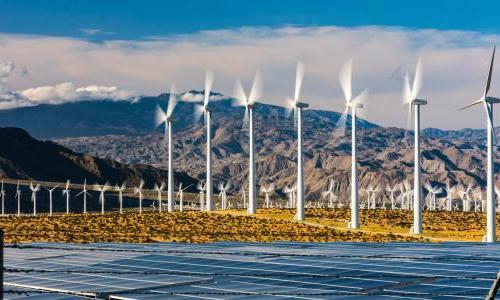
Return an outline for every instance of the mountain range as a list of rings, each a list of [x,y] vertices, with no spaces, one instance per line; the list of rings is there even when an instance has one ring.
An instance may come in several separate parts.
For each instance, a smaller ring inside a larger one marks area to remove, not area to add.
[[[125,164],[145,164],[160,168],[166,166],[166,156],[162,133],[163,128],[155,129],[154,120],[155,109],[159,105],[166,108],[168,94],[155,97],[142,97],[135,101],[88,101],[58,105],[44,105],[0,111],[0,124],[24,128],[36,137],[53,141],[78,152],[109,159]],[[331,178],[337,182],[336,189],[339,194],[347,197],[349,189],[350,169],[350,125],[348,117],[346,132],[340,132],[335,126],[340,116],[336,111],[304,110],[304,147],[306,191],[309,199],[317,198]],[[485,162],[484,130],[469,129],[450,131],[429,128],[423,130],[422,147],[422,162],[424,180],[433,184],[456,184],[484,186]],[[383,190],[387,184],[393,184],[412,179],[413,167],[412,133],[403,129],[383,127],[359,118],[358,122],[360,187],[377,186]],[[257,159],[257,175],[262,186],[274,182],[279,189],[294,183],[296,170],[296,131],[293,117],[287,117],[283,107],[259,103],[255,109],[255,128]],[[213,101],[215,109],[213,116],[213,148],[215,185],[230,180],[234,187],[232,192],[238,192],[247,180],[248,132],[242,125],[244,107],[234,107],[231,98]],[[202,180],[205,175],[205,126],[202,120],[193,120],[197,102],[179,102],[174,112],[177,121],[174,125],[174,168],[188,176]],[[192,90],[190,94],[202,94]]]

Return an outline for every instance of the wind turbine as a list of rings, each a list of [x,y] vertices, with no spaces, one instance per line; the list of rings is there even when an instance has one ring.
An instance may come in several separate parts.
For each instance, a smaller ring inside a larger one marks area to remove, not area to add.
[[[120,215],[122,213],[123,205],[123,191],[125,190],[126,186],[126,182],[124,181],[121,186],[116,185],[115,189],[118,191],[119,197],[119,211]]]
[[[17,182],[16,192],[17,204],[17,216],[20,216],[20,209],[21,195],[21,191],[19,187],[19,179]]]
[[[142,213],[142,205],[143,195],[142,190],[144,185],[144,181],[145,180],[141,179],[139,185],[139,186],[134,188],[134,194],[138,194],[139,198],[139,213]]]
[[[343,67],[339,75],[339,79],[345,100],[345,109],[338,122],[340,125],[341,133],[345,131],[345,130],[349,109],[351,113],[351,144],[352,142],[351,151],[351,219],[348,225],[348,228],[355,229],[359,228],[359,195],[358,182],[357,159],[356,123],[356,114],[358,109],[363,108],[363,103],[367,95],[367,89],[354,98],[352,95],[352,60],[349,60]]]
[[[69,178],[66,183],[65,189],[62,190],[62,194],[65,195],[66,195],[66,214],[69,214],[69,206],[70,190],[69,188],[70,182]]]
[[[218,187],[219,191],[219,196],[221,200],[221,209],[224,210],[227,208],[227,189],[229,189],[230,185],[229,181],[225,184],[221,182]]]
[[[197,185],[197,189],[199,190],[199,194],[200,210],[201,211],[205,210],[206,206],[205,205],[205,196],[206,186],[203,181],[199,181]]]
[[[488,96],[491,80],[495,54],[495,48],[494,46],[492,55],[484,94],[480,99],[460,109],[461,110],[474,106],[478,104],[483,104],[487,117],[487,182],[486,193],[487,197],[486,202],[487,222],[487,226],[485,238],[484,238],[486,242],[496,242],[496,215],[494,187],[494,172],[493,153],[493,149],[495,138],[495,133],[493,121],[493,104],[500,103],[500,99],[498,98]]]
[[[31,200],[33,203],[33,215],[36,215],[36,194],[40,189],[40,187],[38,183],[35,187],[33,184],[33,182],[30,182],[30,186],[29,187],[32,192],[31,199]]]
[[[6,193],[4,189],[4,183],[2,179],[1,184],[1,188],[0,193],[2,204],[1,203],[2,207],[2,216],[5,215],[5,204],[4,206],[5,202],[5,197]]]
[[[205,81],[204,97],[204,101],[203,105],[198,106],[196,113],[196,119],[198,120],[203,114],[206,125],[206,135],[207,139],[206,150],[206,210],[211,212],[213,204],[213,190],[212,167],[212,157],[211,136],[212,138],[211,129],[211,117],[212,113],[215,109],[211,106],[209,104],[211,90],[213,83],[213,73],[207,69]]]
[[[184,191],[192,185],[186,186],[188,187],[183,188],[183,183],[181,182],[180,181],[178,190],[177,195],[179,198],[179,211],[183,212],[183,205],[184,195]]]
[[[95,184],[94,186],[100,193],[99,198],[99,202],[101,205],[101,214],[104,214],[105,202],[105,197],[104,193],[109,189],[109,183],[107,182],[103,185]]]
[[[262,193],[260,194],[264,194],[265,198],[265,202],[266,208],[270,208],[270,194],[271,196],[274,192],[275,188],[274,183],[269,184],[271,185],[265,186],[261,186],[260,192]]]
[[[86,213],[87,211],[87,195],[91,197],[92,197],[90,193],[87,192],[86,185],[86,179],[84,179],[83,190],[74,197],[77,197],[82,194],[83,194],[83,212]]]
[[[160,126],[161,124],[165,124],[165,134],[164,141],[168,142],[168,181],[167,186],[168,190],[167,197],[167,203],[168,211],[171,212],[174,210],[174,202],[173,198],[174,186],[173,167],[172,144],[172,125],[175,120],[172,116],[175,107],[177,103],[177,96],[175,93],[175,87],[172,85],[169,96],[168,106],[166,112],[164,111],[158,106],[156,112],[156,127]]]
[[[395,208],[395,194],[397,191],[397,185],[392,186],[388,183],[386,186],[386,191],[390,193],[391,207],[392,210],[396,209]]]
[[[50,188],[45,188],[49,193],[49,215],[52,216],[53,210],[53,199],[52,194],[53,196],[53,191],[58,188],[58,185],[54,186],[56,187]]]
[[[161,205],[162,207],[162,192],[165,188],[165,183],[163,182],[159,185],[156,183],[155,182],[154,189],[157,193],[158,200],[159,206],[159,212],[163,211],[162,210]]]
[[[322,192],[322,198],[327,198],[329,203],[328,202],[328,207],[330,208],[334,208],[334,202],[336,202],[338,198],[336,194],[335,196],[335,181],[332,179],[330,179],[329,185],[327,190]]]
[[[243,121],[243,127],[246,127],[248,123],[249,131],[249,191],[248,189],[249,196],[247,213],[252,214],[256,214],[256,179],[255,175],[254,134],[254,128],[253,111],[257,101],[262,95],[262,86],[259,72],[256,72],[252,87],[248,97],[245,92],[240,81],[238,80],[235,87],[234,97],[237,101],[237,105],[245,107],[245,113]]]
[[[408,105],[408,126],[411,119],[412,109],[414,113],[414,183],[413,212],[414,215],[413,220],[413,234],[422,234],[422,188],[421,177],[420,154],[420,107],[427,104],[427,100],[417,98],[417,97],[422,85],[421,59],[419,58],[417,63],[414,78],[413,85],[411,88],[410,85],[408,75],[405,76],[403,91],[403,97],[404,103]]]
[[[303,144],[302,121],[302,110],[310,106],[306,103],[300,101],[300,95],[301,87],[304,75],[304,67],[300,60],[297,64],[294,97],[293,99],[287,99],[287,103],[286,107],[289,115],[292,113],[296,113],[297,129],[297,181],[296,185],[297,189],[297,203],[296,201],[297,212],[294,219],[302,221],[305,217],[304,198],[304,189],[303,166]]]

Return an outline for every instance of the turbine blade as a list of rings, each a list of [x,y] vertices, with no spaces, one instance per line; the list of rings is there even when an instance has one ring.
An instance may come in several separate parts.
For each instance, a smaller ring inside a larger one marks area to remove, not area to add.
[[[410,98],[412,97],[412,92],[410,86],[409,80],[408,73],[406,73],[404,81],[403,92],[403,102],[406,103],[411,103],[414,99]]]
[[[234,87],[233,96],[235,100],[236,98],[236,103],[232,103],[236,106],[246,106],[247,104],[247,97],[240,80],[237,80],[235,84],[235,89]]]
[[[340,83],[346,102],[350,102],[352,95],[352,59],[349,59],[344,65],[341,70],[339,74],[339,79]]]
[[[411,125],[413,110],[413,105],[410,101],[410,103],[408,103],[408,110],[406,126],[407,132],[406,131],[407,135],[411,129]]]
[[[484,101],[484,105],[486,112],[489,126],[492,128],[493,136],[493,144],[496,145],[496,132],[493,121],[492,116],[492,105],[485,102]]]
[[[252,104],[259,100],[262,96],[262,82],[261,77],[259,72],[257,71],[255,75],[253,83],[248,99],[248,104]]]
[[[194,108],[193,114],[194,116],[194,121],[198,123],[203,116],[205,111],[204,106],[200,105],[196,105]]]
[[[242,128],[247,128],[249,124],[249,110],[248,112],[249,108],[247,107],[245,107],[245,111],[244,116]]]
[[[165,122],[166,122],[167,116],[165,112],[158,106],[156,107],[155,122],[155,127],[158,127]]]
[[[345,110],[339,118],[335,126],[336,129],[335,130],[336,134],[340,135],[344,135],[347,121],[348,112],[349,106],[346,106]]]
[[[205,83],[204,96],[204,106],[207,106],[209,102],[210,95],[214,79],[213,74],[210,70],[207,70],[206,73]]]
[[[496,48],[494,45],[494,47],[490,64],[490,66],[487,81],[486,87],[485,88],[484,97],[486,97],[488,93],[490,88],[490,84],[492,75],[492,73],[494,62],[495,52]]]
[[[422,86],[422,66],[421,59],[419,56],[417,63],[415,72],[413,85],[411,91],[411,96],[412,100],[416,99],[419,92]]]
[[[485,102],[484,100],[486,99],[482,98],[478,100],[477,100],[470,104],[463,107],[459,108],[459,111],[466,109],[470,107],[474,106],[483,102]]]
[[[302,62],[298,60],[297,64],[296,77],[295,86],[294,99],[292,99],[296,102],[299,100],[300,96],[301,87],[304,76],[304,66]]]
[[[295,101],[289,98],[286,98],[285,111],[285,117],[288,118],[294,113],[295,107]]]
[[[177,96],[175,92],[175,86],[173,85],[172,84],[170,92],[168,105],[166,114],[167,118],[171,116],[177,103]]]

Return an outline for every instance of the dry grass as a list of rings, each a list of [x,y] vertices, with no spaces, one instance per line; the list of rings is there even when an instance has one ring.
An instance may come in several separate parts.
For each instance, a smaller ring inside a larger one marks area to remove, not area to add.
[[[84,243],[95,242],[154,242],[158,241],[185,242],[240,241],[270,242],[275,241],[292,241],[315,242],[344,241],[381,242],[394,241],[441,241],[446,240],[469,241],[480,241],[485,232],[485,215],[481,213],[467,212],[424,212],[424,235],[417,237],[409,235],[413,212],[397,210],[360,210],[361,230],[348,230],[346,227],[349,220],[350,211],[346,209],[307,209],[307,220],[303,222],[293,221],[294,210],[267,209],[258,211],[258,215],[250,216],[241,211],[220,211],[216,213],[196,212],[183,212],[167,213],[149,212],[140,214],[132,212],[122,214],[112,213],[103,215],[97,214],[78,214],[47,216],[12,216],[0,218],[0,226],[6,233],[5,241],[9,243],[43,241]]]
[[[0,219],[0,227],[6,232],[5,241],[9,243],[43,241],[84,243],[95,242],[156,242],[162,241],[185,242],[240,241],[268,242],[275,241],[331,242],[336,241],[362,241],[369,242],[406,241],[418,241],[422,239],[394,234],[340,230],[319,224],[311,224],[295,222],[288,218],[287,214],[291,215],[290,211],[278,212],[269,211],[257,217],[228,213],[180,212],[172,213],[146,213],[104,214],[75,214],[51,216],[25,216],[21,217],[11,216]]]

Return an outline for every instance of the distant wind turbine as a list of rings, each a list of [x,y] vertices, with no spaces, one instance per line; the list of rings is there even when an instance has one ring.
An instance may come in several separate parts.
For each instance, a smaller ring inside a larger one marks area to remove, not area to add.
[[[494,171],[493,152],[493,148],[496,136],[493,121],[493,104],[500,103],[500,99],[498,98],[488,96],[488,92],[489,92],[495,55],[495,48],[494,46],[492,55],[484,94],[480,99],[460,109],[462,110],[478,104],[483,104],[487,117],[487,178],[486,197],[487,195],[486,203],[487,225],[486,234],[484,238],[485,241],[490,243],[496,241],[496,213],[494,187]]]
[[[262,94],[262,86],[259,72],[256,72],[252,87],[249,95],[247,96],[239,79],[236,83],[234,97],[237,101],[237,105],[245,107],[245,113],[243,121],[243,127],[249,126],[249,189],[248,191],[249,195],[247,212],[250,214],[256,214],[256,187],[255,164],[255,157],[254,153],[255,149],[254,142],[254,118],[253,111],[256,104],[256,101],[260,99]]]
[[[122,213],[123,205],[123,191],[125,190],[126,186],[126,182],[124,181],[121,186],[116,185],[115,188],[117,192],[118,190],[119,200],[119,211],[120,215]]]
[[[169,212],[172,212],[174,209],[174,201],[173,197],[174,187],[174,177],[172,147],[172,125],[175,120],[172,115],[174,110],[177,103],[177,96],[175,93],[175,87],[172,85],[169,96],[168,106],[166,112],[162,110],[159,106],[157,107],[156,120],[156,125],[157,127],[164,123],[165,127],[165,133],[164,142],[167,141],[168,143],[168,180],[167,187],[168,191],[167,196],[167,207]]]
[[[265,202],[266,208],[270,208],[270,196],[274,193],[275,187],[274,183],[269,184],[271,185],[265,186],[261,186],[260,192],[265,195]]]
[[[17,204],[17,216],[20,216],[20,212],[21,206],[20,208],[21,198],[21,191],[19,185],[19,179],[17,182],[16,192]]]
[[[70,182],[69,178],[66,183],[65,189],[62,190],[62,194],[65,195],[66,195],[66,214],[69,214],[69,206],[70,190],[69,188]]]
[[[213,207],[213,189],[212,166],[212,153],[211,140],[212,136],[211,131],[211,119],[212,113],[215,109],[209,104],[211,89],[212,89],[214,77],[211,71],[207,70],[206,74],[204,94],[204,100],[203,105],[198,106],[196,113],[196,120],[199,120],[203,114],[206,125],[206,133],[207,137],[206,150],[206,211],[212,211]]]
[[[156,183],[155,182],[154,189],[157,193],[158,203],[159,203],[159,207],[158,209],[160,213],[162,210],[161,205],[162,207],[162,193],[165,188],[165,183],[163,182],[159,185]]]
[[[339,80],[345,99],[345,109],[338,122],[341,133],[345,133],[345,130],[349,109],[351,114],[351,140],[352,144],[351,149],[351,219],[348,226],[350,228],[355,229],[359,228],[359,193],[358,182],[357,159],[356,121],[357,110],[363,107],[363,103],[367,96],[367,89],[354,98],[352,95],[352,60],[349,60],[343,67],[339,75]]]
[[[304,196],[304,189],[303,166],[303,152],[302,115],[302,110],[310,106],[306,103],[300,101],[300,95],[301,87],[304,75],[304,67],[300,60],[297,64],[295,87],[294,98],[292,99],[287,99],[287,109],[290,115],[293,111],[296,114],[297,128],[297,180],[296,184],[297,190],[297,200],[296,204],[297,210],[295,217],[296,219],[301,221],[305,219]]]
[[[180,181],[178,190],[177,195],[179,199],[179,211],[183,212],[184,192],[185,190],[191,186],[191,185],[188,186],[183,188],[183,183],[181,182]]]
[[[328,199],[328,207],[330,208],[334,208],[334,202],[336,202],[338,198],[336,194],[335,196],[335,181],[332,179],[331,178],[329,182],[328,188],[327,190],[322,192],[322,198],[324,198]]]
[[[103,185],[95,184],[94,186],[96,190],[97,190],[100,192],[99,197],[99,202],[101,205],[101,214],[104,214],[105,206],[105,193],[109,188],[109,183],[107,182]]]
[[[1,188],[0,193],[2,204],[1,203],[2,207],[2,216],[5,215],[5,196],[6,194],[4,188],[4,182],[2,179],[1,184]]]
[[[83,190],[75,196],[75,198],[79,196],[79,195],[83,195],[83,212],[86,213],[87,213],[87,196],[88,196],[92,197],[90,193],[87,192],[86,183],[86,179],[84,179]]]
[[[40,189],[40,187],[38,183],[35,187],[33,184],[33,182],[30,182],[30,186],[29,186],[32,193],[31,198],[32,203],[33,201],[33,215],[36,215],[36,194]]]
[[[206,186],[203,181],[200,181],[197,185],[197,189],[199,190],[199,194],[200,210],[201,211],[205,210],[206,206],[205,205],[205,196]]]
[[[411,119],[412,110],[414,113],[414,184],[413,193],[414,191],[413,204],[413,234],[422,234],[422,193],[420,151],[420,107],[427,104],[427,100],[417,98],[422,85],[421,59],[419,57],[417,64],[414,77],[413,85],[411,88],[410,85],[408,75],[405,76],[403,91],[403,97],[404,103],[408,105],[408,130]]]
[[[46,188],[49,194],[49,215],[52,216],[53,210],[53,191],[58,188],[58,185],[54,186],[56,187],[50,188]]]
[[[143,195],[142,191],[144,184],[145,183],[143,179],[141,179],[139,185],[139,186],[134,188],[134,194],[138,194],[139,198],[139,213],[142,213],[142,205]]]
[[[227,192],[231,187],[231,183],[228,181],[224,186],[224,183],[220,183],[218,187],[220,192],[219,195],[221,199],[221,206],[222,210],[228,209],[227,208]]]

